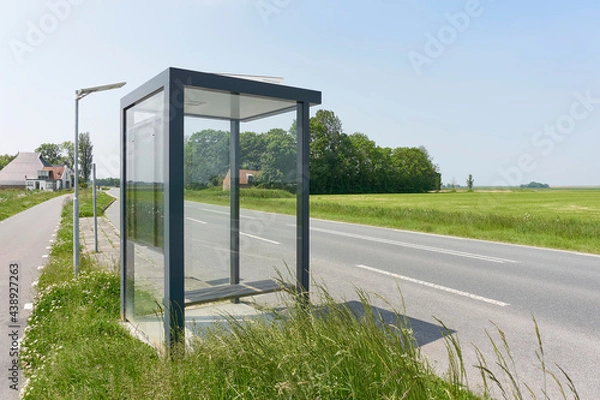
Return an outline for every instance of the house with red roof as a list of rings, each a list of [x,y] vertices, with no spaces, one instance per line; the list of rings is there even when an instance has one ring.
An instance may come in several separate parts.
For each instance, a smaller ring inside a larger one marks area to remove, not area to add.
[[[250,188],[253,184],[261,171],[253,170],[239,169],[239,188]],[[231,185],[230,169],[223,181],[223,190],[229,190]]]
[[[19,152],[13,161],[6,165],[0,172],[0,189],[8,189],[12,188],[16,189],[43,190],[53,190],[70,189],[72,186],[73,172],[67,165],[53,165],[47,162],[39,153],[23,152]]]

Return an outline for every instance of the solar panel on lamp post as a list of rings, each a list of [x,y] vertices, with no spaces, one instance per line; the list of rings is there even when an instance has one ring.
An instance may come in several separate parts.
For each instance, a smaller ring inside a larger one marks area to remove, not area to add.
[[[78,176],[79,172],[78,163],[79,165],[78,156],[78,134],[79,100],[92,93],[102,91],[120,88],[126,84],[126,82],[120,82],[111,84],[104,85],[80,89],[75,91],[75,131],[74,154],[74,187],[73,210],[73,265],[75,278],[77,277],[79,272],[79,219]]]

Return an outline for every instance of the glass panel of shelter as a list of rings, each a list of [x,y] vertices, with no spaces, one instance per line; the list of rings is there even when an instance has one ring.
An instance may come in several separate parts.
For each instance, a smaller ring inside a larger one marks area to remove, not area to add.
[[[153,340],[160,342],[162,335],[161,324],[156,323],[160,318],[164,294],[164,215],[163,211],[164,183],[163,165],[164,161],[164,92],[161,91],[128,109],[126,113],[126,148],[127,154],[126,177],[126,200],[127,274],[126,278],[127,292],[126,311],[127,319],[138,325]]]
[[[185,267],[185,291],[194,290],[229,283],[230,247],[229,217],[230,219],[229,191],[223,189],[223,181],[229,169],[230,142],[228,121],[210,120],[186,117],[184,121],[185,142],[184,147],[184,182],[185,192],[191,201],[186,201],[184,207]]]
[[[270,211],[272,202],[285,203],[289,209],[295,210],[296,170],[296,131],[291,129],[296,113],[287,113],[281,116],[240,124],[241,145],[239,158],[240,206],[239,266],[240,282],[249,283],[277,277],[278,271],[293,284],[296,256],[296,246],[295,215],[276,214],[277,210]],[[186,196],[196,201],[186,201],[184,209],[185,243],[185,291],[231,284],[231,227],[230,222],[231,156],[231,121],[192,117],[188,115],[185,119],[184,163]],[[271,121],[282,128],[271,129]]]
[[[289,283],[295,284],[296,247],[295,213],[296,207],[296,157],[297,151],[295,121],[296,114],[291,112],[278,116],[243,124],[242,137],[249,131],[259,133],[258,145],[263,147],[258,157],[254,154],[247,154],[253,147],[250,140],[242,140],[240,170],[240,276],[242,281],[251,282],[277,278],[279,274]],[[283,209],[293,211],[293,215],[284,214]]]

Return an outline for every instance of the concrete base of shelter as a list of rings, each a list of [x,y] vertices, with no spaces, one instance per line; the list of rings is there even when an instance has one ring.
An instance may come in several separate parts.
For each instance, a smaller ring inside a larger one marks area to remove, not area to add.
[[[193,345],[194,339],[201,339],[209,329],[220,328],[229,329],[229,321],[233,320],[243,322],[263,320],[272,321],[275,316],[270,312],[266,312],[259,309],[251,303],[243,302],[239,303],[225,302],[220,302],[186,308],[185,315],[185,335],[188,346]],[[162,316],[147,316],[149,317],[140,318],[133,322],[123,322],[122,325],[133,335],[145,343],[153,347],[161,353],[165,352],[164,326]]]

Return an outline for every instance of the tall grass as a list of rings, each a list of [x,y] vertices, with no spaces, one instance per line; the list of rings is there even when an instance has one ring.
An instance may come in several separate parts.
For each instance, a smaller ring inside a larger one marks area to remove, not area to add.
[[[129,398],[139,384],[144,383],[146,368],[159,359],[152,349],[141,344],[116,323],[119,313],[118,295],[119,291],[118,276],[100,272],[86,273],[77,280],[72,279],[61,284],[50,286],[39,294],[22,346],[21,364],[25,374],[29,379],[23,398],[28,399],[98,399],[102,398],[119,399]]]
[[[558,365],[554,365],[559,372],[556,372],[547,367],[541,335],[537,322],[533,316],[533,321],[538,347],[536,351],[536,356],[539,363],[542,377],[535,387],[528,383],[520,380],[511,349],[503,330],[495,324],[496,338],[489,332],[485,331],[493,350],[493,364],[488,363],[488,359],[478,347],[474,346],[478,361],[475,366],[480,372],[484,390],[484,396],[488,397],[495,392],[501,394],[503,399],[513,399],[517,400],[530,399],[551,399],[549,378],[556,388],[562,399],[570,399],[579,400],[580,398],[576,388],[568,373]],[[455,346],[455,342],[450,341],[448,347]]]
[[[409,327],[399,324],[383,325],[365,299],[360,317],[349,307],[338,304],[329,296],[318,306],[290,302],[285,312],[276,313],[275,320],[241,321],[229,318],[228,326],[215,326],[200,339],[194,339],[189,348],[181,348],[168,358],[162,358],[151,348],[131,337],[116,321],[118,317],[118,279],[113,275],[100,272],[84,273],[80,278],[46,288],[36,304],[23,345],[22,366],[30,380],[23,394],[24,399],[56,398],[65,399],[273,399],[277,398],[288,399],[475,399],[479,398],[460,385],[454,385],[436,376],[421,359]]]
[[[203,338],[193,341],[193,350],[185,356],[183,362],[204,368],[188,369],[176,384],[175,398],[184,398],[187,393],[199,393],[199,398],[236,398],[351,399],[478,399],[461,385],[456,386],[436,376],[421,358],[410,327],[404,325],[399,314],[393,324],[385,324],[369,303],[367,297],[361,294],[362,309],[358,311],[347,305],[338,303],[323,290],[316,306],[293,300],[287,302],[283,312],[276,312],[274,319],[245,322],[229,318],[228,327],[212,328]]]

